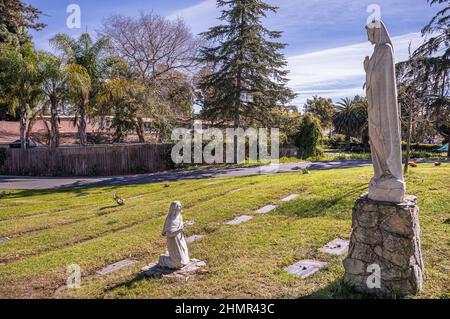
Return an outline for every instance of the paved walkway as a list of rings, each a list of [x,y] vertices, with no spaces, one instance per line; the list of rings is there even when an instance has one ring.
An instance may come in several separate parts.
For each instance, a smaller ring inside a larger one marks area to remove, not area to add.
[[[364,160],[345,160],[339,161],[304,162],[280,164],[279,168],[277,172],[271,172],[270,168],[266,170],[267,166],[259,167],[249,167],[231,168],[211,169],[187,171],[171,171],[137,175],[102,177],[72,177],[68,178],[52,177],[26,177],[0,176],[0,189],[54,189],[67,187],[88,186],[117,186],[166,182],[171,182],[181,180],[190,180],[211,178],[253,176],[261,174],[294,172],[307,168],[310,170],[321,170],[357,167],[370,165],[372,161]]]

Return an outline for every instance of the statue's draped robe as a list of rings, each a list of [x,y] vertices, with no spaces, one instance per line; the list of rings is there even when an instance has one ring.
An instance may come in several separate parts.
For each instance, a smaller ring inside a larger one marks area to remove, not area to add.
[[[190,262],[188,250],[183,231],[183,222],[182,215],[178,212],[172,208],[168,215],[165,222],[163,231],[162,235],[167,237],[167,244],[168,254],[162,255],[160,257],[158,265],[162,267],[173,269],[179,269],[185,266]]]
[[[390,43],[382,43],[375,46],[374,52],[370,60],[366,80],[368,104],[369,104],[369,131],[372,156],[375,173],[374,178],[376,179],[394,177],[398,180],[403,180],[401,160],[401,135],[399,119],[399,111],[397,99],[397,94],[393,48]]]
[[[373,55],[365,65],[366,71],[366,90],[368,100],[369,130],[372,157],[374,169],[374,174],[369,187],[369,198],[376,201],[397,202],[403,202],[406,188],[403,179],[401,157],[401,135],[399,109],[398,105],[394,56],[394,49],[385,25],[380,21],[378,25],[367,28],[369,39],[375,46]]]

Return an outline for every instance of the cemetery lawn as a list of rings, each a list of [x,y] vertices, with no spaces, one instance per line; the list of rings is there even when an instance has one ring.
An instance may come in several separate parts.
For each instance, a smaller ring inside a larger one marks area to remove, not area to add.
[[[351,209],[357,197],[367,190],[367,185],[372,173],[372,167],[315,171],[310,174],[294,173],[236,178],[170,182],[171,188],[160,184],[113,187],[79,188],[45,191],[16,191],[0,192],[0,238],[10,238],[0,243],[0,298],[250,298],[357,298],[362,296],[353,294],[342,285],[343,270],[342,261],[345,255],[337,257],[319,252],[319,248],[336,238],[349,239],[351,228]],[[437,167],[432,164],[419,164],[417,168],[412,168],[407,177],[408,193],[419,196],[422,248],[427,274],[424,290],[417,298],[449,298],[450,244],[450,163]],[[160,233],[170,202],[179,199],[184,207],[184,220],[196,222],[186,228],[186,236],[201,234],[205,237],[189,245],[190,257],[206,261],[208,272],[183,279],[145,279],[140,274],[140,269],[148,263],[157,261],[159,254],[165,253],[165,240]],[[328,262],[324,268],[307,279],[297,278],[285,272],[283,268],[303,259],[313,259]],[[265,215],[257,215],[250,221],[232,227],[223,223],[243,214],[252,214],[256,209],[269,204],[281,205],[274,211]],[[82,269],[81,289],[63,289],[67,279],[66,267],[77,263]],[[137,260],[135,264],[107,275],[97,275],[97,271],[110,264],[125,259]],[[118,206],[112,198],[115,193],[126,200],[125,206]],[[291,194],[300,194],[297,199],[283,204],[281,199]]]

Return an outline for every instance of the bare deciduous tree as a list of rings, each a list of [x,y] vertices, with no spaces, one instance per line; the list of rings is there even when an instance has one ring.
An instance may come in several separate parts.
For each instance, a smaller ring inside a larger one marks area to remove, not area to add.
[[[137,110],[136,129],[140,142],[145,142],[144,117],[151,117],[160,132],[162,127],[166,127],[168,113],[174,117],[188,113],[186,109],[192,102],[192,95],[188,79],[182,76],[183,72],[194,70],[198,63],[197,57],[201,46],[201,40],[195,37],[181,18],[173,21],[153,13],[142,13],[137,17],[128,17],[121,15],[112,15],[103,22],[103,26],[99,33],[109,39],[114,54],[126,61],[132,73],[143,83],[146,88],[140,108]],[[180,111],[180,96],[182,96],[182,106]]]
[[[197,55],[201,44],[199,39],[196,38],[182,19],[172,21],[153,13],[142,13],[138,18],[116,15],[111,16],[104,21],[100,33],[110,39],[114,52],[125,60],[134,72],[137,72],[142,79],[151,81],[156,79],[162,75],[174,70],[184,71],[193,68],[197,63]]]

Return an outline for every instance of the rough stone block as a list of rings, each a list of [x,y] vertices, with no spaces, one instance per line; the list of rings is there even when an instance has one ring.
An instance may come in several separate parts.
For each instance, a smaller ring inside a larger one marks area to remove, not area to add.
[[[417,205],[415,196],[406,196],[402,203],[393,203],[370,200],[366,193],[357,200],[353,210],[353,227],[348,256],[344,261],[345,274],[344,282],[358,291],[365,293],[381,295],[395,295],[399,296],[415,294],[421,290],[425,273],[420,243],[419,209]],[[376,287],[366,284],[376,275],[373,269],[374,264],[379,270],[380,286]]]
[[[150,264],[142,269],[143,272],[146,277],[155,278],[169,277],[170,278],[183,278],[193,274],[199,273],[203,273],[206,271],[202,268],[206,266],[205,262],[197,259],[191,259],[189,264],[184,267],[180,269],[170,269],[161,267],[155,263]]]

